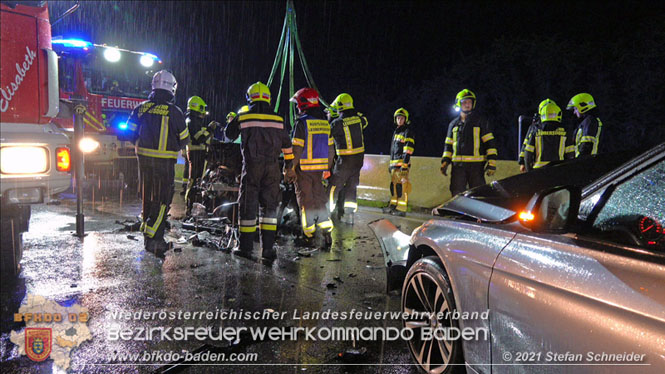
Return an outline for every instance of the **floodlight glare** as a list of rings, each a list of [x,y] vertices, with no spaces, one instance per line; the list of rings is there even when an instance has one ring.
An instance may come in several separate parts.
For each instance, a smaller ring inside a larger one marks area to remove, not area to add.
[[[152,56],[144,54],[144,55],[141,56],[140,61],[141,65],[147,68],[151,67],[154,63],[154,59]]]
[[[112,62],[117,62],[121,59],[121,55],[119,50],[117,48],[107,47],[104,52],[104,57],[107,61]]]

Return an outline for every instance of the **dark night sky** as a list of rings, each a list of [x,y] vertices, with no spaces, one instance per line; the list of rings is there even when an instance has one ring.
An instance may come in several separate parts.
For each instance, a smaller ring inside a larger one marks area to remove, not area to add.
[[[453,1],[295,1],[299,33],[308,65],[324,98],[330,101],[339,93],[348,92],[354,97],[357,109],[369,117],[367,148],[370,153],[388,153],[394,109],[403,106],[410,110],[418,132],[416,156],[440,156],[447,125],[454,115],[451,109],[456,92],[467,87],[477,93],[479,106],[493,121],[501,158],[515,158],[517,115],[532,113],[543,98],[551,97],[563,108],[572,95],[586,91],[595,96],[604,123],[609,127],[606,145],[613,147],[626,143],[625,134],[630,134],[630,146],[649,146],[665,140],[664,110],[665,12],[661,1],[590,2],[578,1]],[[201,95],[208,103],[214,118],[221,120],[227,112],[243,105],[246,86],[258,80],[267,81],[275,56],[285,12],[286,1],[187,2],[151,1],[83,1],[80,10],[53,27],[53,35],[80,35],[95,42],[157,53],[179,81],[177,102],[183,109],[189,95]],[[49,2],[52,17],[72,6],[72,1]],[[296,89],[305,86],[301,69],[296,64]],[[271,87],[276,98],[277,83]],[[281,113],[288,113],[282,102]]]

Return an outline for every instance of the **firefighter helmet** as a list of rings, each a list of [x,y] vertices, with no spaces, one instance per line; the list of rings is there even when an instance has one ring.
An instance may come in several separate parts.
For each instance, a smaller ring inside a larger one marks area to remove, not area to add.
[[[396,124],[396,118],[397,116],[401,116],[405,117],[405,124],[409,124],[410,123],[409,118],[409,112],[404,108],[398,108],[394,113],[394,121]]]
[[[271,99],[271,95],[270,90],[268,86],[261,82],[257,82],[249,86],[246,93],[246,98],[249,103],[253,103],[261,101],[266,102],[270,105]]]
[[[154,74],[152,81],[152,90],[158,89],[162,89],[167,91],[175,96],[176,91],[177,87],[177,82],[174,76],[168,70],[162,70]]]
[[[540,103],[538,107],[538,113],[540,113],[540,110],[546,105],[550,103],[554,103],[554,101],[548,98],[547,98]]]
[[[471,91],[467,89],[465,89],[461,91],[456,95],[455,108],[458,112],[461,108],[461,102],[466,99],[472,99],[472,110],[475,109],[476,102],[476,98],[475,94]]]
[[[237,113],[232,111],[228,113],[226,117],[227,122],[230,121],[237,116]]]
[[[332,103],[331,106],[335,111],[339,112],[345,110],[352,109],[354,108],[353,104],[353,100],[351,96],[349,94],[345,93],[340,93],[335,99]]]
[[[586,93],[580,93],[571,98],[567,106],[566,110],[573,110],[573,108],[577,108],[577,110],[580,114],[588,111],[596,107],[594,99],[590,94]]]
[[[319,107],[320,104],[319,99],[319,94],[315,89],[311,88],[303,88],[298,90],[294,95],[289,101],[295,103],[299,111],[303,111],[307,109],[312,108]]]
[[[562,117],[562,113],[560,107],[553,101],[551,100],[541,107],[539,111],[541,122],[552,121],[561,122]]]
[[[201,97],[197,96],[193,96],[189,98],[187,103],[187,107],[189,111],[194,111],[203,114],[207,114],[207,106],[203,99]]]

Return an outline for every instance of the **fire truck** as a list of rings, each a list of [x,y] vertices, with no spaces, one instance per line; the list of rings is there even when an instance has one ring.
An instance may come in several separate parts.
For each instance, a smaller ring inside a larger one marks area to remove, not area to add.
[[[85,156],[85,179],[92,182],[93,188],[112,187],[137,187],[137,161],[133,145],[128,140],[128,131],[127,120],[132,110],[141,103],[146,100],[151,90],[150,84],[154,69],[163,63],[155,54],[127,50],[111,46],[95,44],[85,40],[53,37],[53,48],[59,56],[60,98],[66,100],[76,96],[87,102],[87,109],[83,117],[85,137],[99,142],[99,146]],[[53,120],[72,137],[74,124],[70,116]]]
[[[0,22],[1,26],[0,43],[1,54],[0,81],[0,187],[1,212],[0,276],[13,279],[21,269],[19,263],[22,256],[22,233],[28,230],[30,214],[30,204],[42,203],[52,195],[67,190],[70,185],[70,140],[52,121],[58,114],[60,105],[57,55],[52,49],[48,8],[44,1],[1,1],[0,6]]]

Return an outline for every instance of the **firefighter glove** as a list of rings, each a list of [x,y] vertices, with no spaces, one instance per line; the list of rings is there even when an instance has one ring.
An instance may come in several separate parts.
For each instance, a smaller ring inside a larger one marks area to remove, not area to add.
[[[440,167],[441,173],[445,176],[447,176],[447,170],[449,163],[446,161],[444,161],[441,165],[441,169]]]

